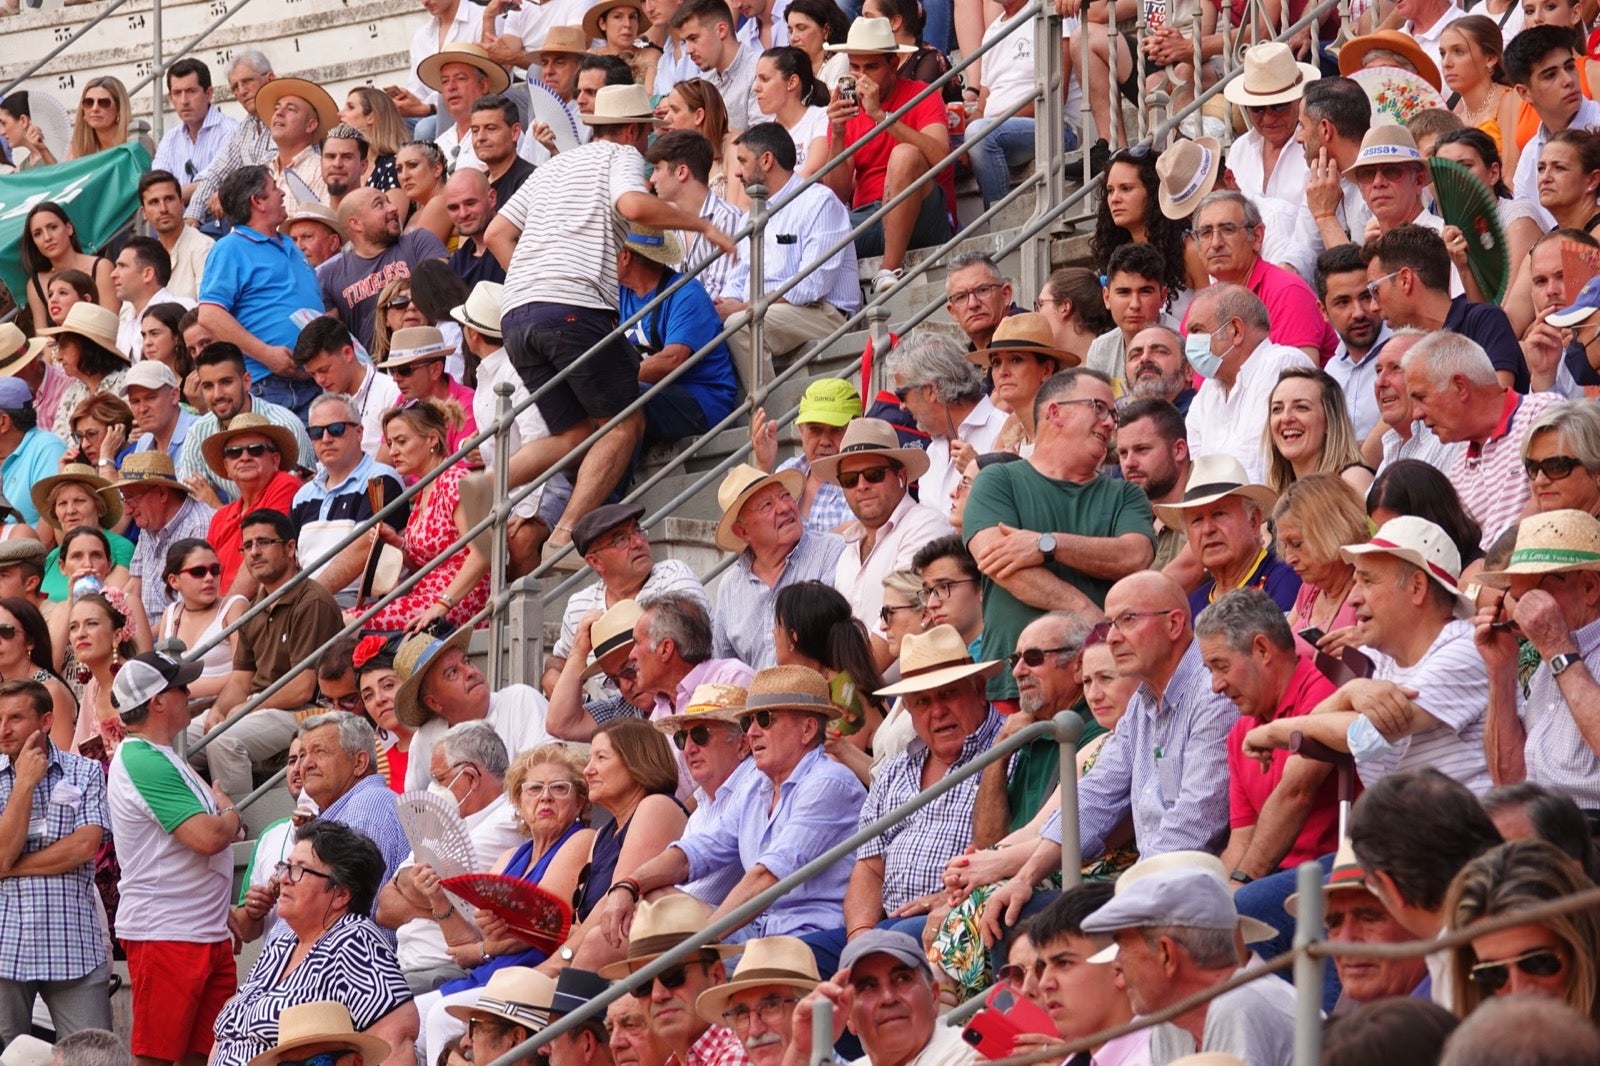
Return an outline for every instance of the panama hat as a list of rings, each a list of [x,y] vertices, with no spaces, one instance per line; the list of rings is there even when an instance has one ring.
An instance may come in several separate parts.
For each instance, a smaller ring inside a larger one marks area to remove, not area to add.
[[[488,79],[490,94],[501,94],[510,86],[511,80],[505,69],[491,59],[486,51],[475,42],[457,41],[446,44],[439,52],[425,58],[417,66],[417,76],[422,83],[437,91],[442,91],[442,66],[454,63],[466,65],[476,69]]]
[[[745,719],[760,711],[788,711],[808,713],[830,720],[839,716],[842,709],[834,703],[828,679],[817,671],[805,666],[787,665],[771,667],[758,671],[751,679],[743,705],[735,714],[739,720]]]
[[[745,549],[746,543],[732,533],[732,526],[738,522],[741,509],[753,494],[773,483],[781,484],[798,502],[804,490],[805,475],[795,468],[770,474],[748,464],[739,464],[728,472],[719,486],[717,494],[718,505],[722,513],[716,529],[715,542],[722,550],[738,553]]]
[[[680,728],[686,729],[701,722],[712,721],[738,725],[738,711],[744,707],[747,699],[747,690],[741,686],[719,682],[709,682],[696,687],[682,713],[653,719],[651,723],[670,738]]]
[[[590,125],[620,125],[653,123],[654,117],[650,93],[642,84],[604,85],[596,94],[593,113],[580,116],[584,123]]]
[[[469,1022],[476,1016],[489,1015],[537,1032],[550,1023],[550,1006],[553,1000],[556,980],[532,968],[512,966],[497,970],[489,979],[475,1004],[446,1006],[446,1013],[461,1021]]]
[[[633,253],[666,267],[675,267],[682,263],[684,256],[683,244],[675,230],[667,230],[635,223],[630,223],[624,236],[624,247]]]
[[[28,1033],[18,1033],[6,1046],[3,1053],[0,1053],[0,1066],[50,1066],[54,1058],[54,1046]]]
[[[1480,573],[1479,581],[1504,587],[1514,575],[1534,575],[1581,570],[1600,570],[1600,520],[1580,510],[1564,509],[1532,515],[1521,520],[1514,547],[1505,570]]]
[[[581,26],[561,25],[549,29],[541,46],[529,52],[531,63],[542,64],[546,54],[565,54],[588,55],[590,38],[583,30]]]
[[[1356,158],[1344,172],[1346,177],[1365,167],[1389,164],[1412,164],[1424,169],[1427,165],[1408,129],[1401,125],[1393,123],[1372,126],[1364,136]]]
[[[1181,529],[1187,511],[1202,507],[1230,495],[1242,496],[1256,503],[1267,512],[1275,506],[1277,497],[1268,486],[1251,483],[1248,475],[1237,459],[1224,453],[1199,457],[1193,465],[1182,503],[1154,506],[1155,513],[1166,526]]]
[[[498,339],[502,337],[501,314],[502,284],[489,281],[480,281],[475,284],[465,303],[451,309],[450,317],[461,325],[469,327],[486,336]]]
[[[347,239],[343,226],[336,212],[328,206],[313,200],[307,200],[299,203],[278,227],[278,233],[288,236],[288,229],[292,224],[302,221],[311,221],[322,224],[332,231],[342,243]]]
[[[41,518],[59,531],[62,527],[51,506],[51,496],[59,486],[70,483],[83,486],[95,500],[102,528],[111,528],[119,522],[123,513],[123,504],[120,494],[114,490],[113,484],[97,475],[94,467],[79,462],[65,465],[58,474],[41,479],[32,486],[30,497]]]
[[[192,488],[177,479],[172,459],[164,449],[150,449],[145,451],[131,453],[123,460],[119,469],[119,479],[110,486],[120,490],[143,485],[159,485],[192,495]]]
[[[1197,850],[1177,850],[1141,860],[1126,869],[1115,882],[1114,892],[1119,893],[1142,877],[1180,868],[1196,868],[1208,871],[1226,884],[1229,880],[1228,872],[1219,858],[1211,853]],[[1278,931],[1266,923],[1247,916],[1240,916],[1239,927],[1247,943],[1263,942],[1278,937]]]
[[[602,614],[591,626],[592,658],[580,676],[583,681],[604,671],[603,662],[609,656],[620,651],[626,651],[634,642],[634,627],[644,611],[635,599],[625,599],[614,605]]]
[[[399,329],[392,335],[389,352],[381,365],[385,370],[425,362],[443,360],[457,351],[456,346],[447,341],[440,330],[432,326],[417,326]]]
[[[1081,357],[1057,347],[1047,317],[1037,312],[1024,312],[1001,319],[987,347],[974,350],[967,355],[968,360],[987,369],[992,353],[1019,351],[1054,360],[1058,370],[1081,365]]]
[[[76,335],[98,346],[124,362],[131,362],[130,357],[119,349],[117,342],[119,321],[117,312],[88,301],[79,301],[68,310],[61,325],[39,329],[38,333],[45,336]]]
[[[1385,522],[1368,543],[1349,545],[1341,548],[1341,556],[1348,562],[1354,562],[1357,556],[1373,554],[1387,554],[1403,560],[1420,569],[1438,584],[1452,594],[1455,600],[1454,616],[1463,619],[1471,618],[1476,612],[1475,601],[1463,593],[1458,585],[1461,567],[1458,549],[1447,533],[1436,524],[1415,516],[1403,515]]]
[[[639,20],[637,35],[640,39],[652,24],[641,0],[602,0],[589,7],[584,16],[582,23],[582,29],[588,38],[596,40],[604,39],[601,21],[612,10],[619,7],[629,7],[638,12]]]
[[[319,85],[306,79],[291,77],[278,77],[266,83],[256,94],[255,101],[257,112],[263,122],[269,123],[276,104],[284,96],[292,96],[305,100],[315,111],[318,117],[317,141],[322,140],[339,122],[339,109],[330,94]]]
[[[1221,144],[1214,138],[1203,136],[1192,140],[1180,140],[1172,145],[1157,158],[1156,167],[1159,182],[1158,199],[1164,217],[1175,221],[1189,218],[1199,204],[1213,189],[1222,168]]]
[[[0,376],[13,376],[27,366],[47,348],[48,342],[41,337],[27,338],[13,322],[0,323]]]
[[[730,980],[725,984],[709,989],[698,996],[694,1005],[696,1013],[704,1020],[714,1025],[723,1025],[722,1014],[736,993],[751,989],[773,986],[787,987],[802,995],[813,990],[821,981],[814,954],[804,942],[795,937],[779,935],[748,940],[742,944],[744,952]]]
[[[316,1001],[283,1008],[278,1020],[278,1041],[272,1048],[250,1059],[247,1066],[274,1066],[296,1049],[313,1045],[330,1043],[350,1046],[356,1049],[368,1066],[375,1066],[389,1056],[392,1047],[376,1035],[356,1031],[345,1004],[332,1001]]]
[[[903,639],[899,661],[902,681],[876,691],[878,696],[895,696],[933,689],[958,679],[975,675],[987,678],[995,676],[1005,664],[1000,660],[974,661],[970,656],[967,645],[954,627],[948,624],[940,624],[922,634],[909,634]]]
[[[1264,106],[1298,100],[1303,96],[1306,83],[1320,78],[1320,69],[1314,65],[1298,62],[1288,45],[1277,42],[1265,42],[1249,47],[1244,54],[1242,76],[1228,83],[1223,92],[1227,100],[1242,107]]]
[[[201,449],[208,466],[220,477],[226,477],[223,452],[232,439],[245,435],[265,436],[274,444],[280,457],[280,470],[285,470],[299,462],[298,445],[291,430],[270,421],[258,412],[248,411],[235,415],[226,428],[213,433],[202,442]]]
[[[848,424],[836,454],[819,458],[812,464],[812,472],[825,481],[837,484],[840,464],[845,458],[878,456],[898,463],[905,469],[907,482],[915,481],[929,469],[930,461],[924,449],[901,447],[895,428],[890,423],[878,418],[863,417],[854,419]]]
[[[1397,30],[1385,29],[1358,36],[1346,42],[1337,55],[1341,75],[1348,77],[1363,69],[1367,55],[1374,51],[1386,51],[1394,53],[1410,63],[1418,75],[1438,90],[1443,91],[1442,79],[1438,66],[1432,57],[1409,35]]]
[[[1356,858],[1351,840],[1347,837],[1340,842],[1330,873],[1324,878],[1323,889],[1324,897],[1336,892],[1361,892],[1377,898],[1366,883],[1366,873]],[[1286,897],[1283,905],[1286,912],[1292,917],[1297,916],[1297,906],[1298,892]]]
[[[859,17],[850,25],[846,41],[840,45],[824,44],[824,50],[830,52],[849,53],[911,54],[917,50],[914,46],[902,45],[895,41],[891,21],[886,18]]]
[[[613,980],[624,977],[704,930],[707,926],[708,911],[703,903],[683,893],[674,893],[653,901],[639,902],[631,928],[624,961],[602,967],[598,972],[604,979]],[[700,950],[724,958],[744,951],[744,945],[722,945],[713,943],[704,946]]]
[[[466,654],[469,648],[472,632],[463,626],[444,638],[436,638],[427,633],[419,633],[407,638],[396,652],[394,666],[401,683],[395,694],[395,714],[402,724],[414,729],[419,728],[433,716],[433,712],[421,705],[420,689],[430,668],[445,650],[456,648]]]

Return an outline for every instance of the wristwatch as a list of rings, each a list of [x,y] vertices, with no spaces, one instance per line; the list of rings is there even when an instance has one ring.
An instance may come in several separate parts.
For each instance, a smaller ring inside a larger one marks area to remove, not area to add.
[[[1254,878],[1241,870],[1233,870],[1229,876],[1230,880],[1241,885],[1246,885],[1252,883]]]
[[[1052,556],[1057,546],[1057,541],[1055,535],[1050,532],[1041,533],[1037,542],[1038,549],[1045,556],[1047,560]]]
[[[572,962],[575,956],[574,950],[569,946],[564,945],[559,949],[558,956],[562,962],[567,963]]]
[[[1571,666],[1581,661],[1581,656],[1576,653],[1565,653],[1552,657],[1549,661],[1552,676],[1558,676]]]

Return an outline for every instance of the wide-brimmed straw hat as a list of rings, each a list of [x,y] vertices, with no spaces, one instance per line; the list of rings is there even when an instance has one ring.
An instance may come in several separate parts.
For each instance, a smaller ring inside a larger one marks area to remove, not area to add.
[[[318,117],[317,141],[323,139],[339,122],[339,109],[330,94],[320,85],[305,79],[293,77],[278,77],[262,86],[255,98],[257,113],[263,122],[269,124],[276,104],[282,97],[293,96],[304,100],[313,107]]]
[[[250,1059],[247,1066],[275,1066],[297,1049],[313,1045],[330,1043],[350,1046],[356,1049],[368,1066],[375,1066],[389,1056],[391,1048],[387,1042],[372,1034],[356,1031],[345,1004],[333,1001],[316,1001],[285,1007],[278,1018],[278,1041],[272,1048]]]
[[[1277,497],[1268,486],[1252,483],[1239,460],[1225,454],[1214,454],[1198,458],[1194,463],[1183,499],[1180,503],[1154,506],[1155,515],[1167,526],[1180,529],[1187,512],[1210,504],[1227,496],[1240,496],[1252,501],[1268,512],[1274,507]]]
[[[1404,515],[1386,521],[1368,543],[1343,546],[1341,555],[1345,561],[1353,563],[1359,555],[1386,554],[1403,560],[1420,569],[1431,579],[1451,594],[1455,601],[1454,616],[1463,619],[1472,617],[1476,610],[1475,601],[1463,593],[1459,585],[1461,567],[1459,551],[1454,542],[1442,528],[1434,523],[1416,516]]]
[[[440,330],[432,326],[415,326],[397,330],[391,337],[390,349],[381,366],[386,370],[418,363],[443,360],[457,351],[456,346],[447,341]]]
[[[1168,147],[1157,159],[1156,168],[1159,181],[1158,200],[1164,216],[1175,221],[1191,217],[1200,202],[1213,190],[1222,168],[1221,144],[1214,138],[1203,136],[1192,140],[1181,140]]]
[[[770,474],[748,464],[739,464],[728,472],[719,486],[717,494],[718,505],[722,513],[716,529],[715,540],[718,547],[725,551],[738,552],[745,550],[745,542],[733,534],[732,527],[738,520],[741,509],[752,495],[774,482],[780,484],[798,501],[803,493],[805,475],[795,468]]]
[[[1426,168],[1427,164],[1417,147],[1414,138],[1406,127],[1393,123],[1372,126],[1364,136],[1356,158],[1344,172],[1344,176],[1350,176],[1362,168],[1392,164],[1408,164]]]
[[[450,317],[461,325],[469,327],[486,336],[498,339],[503,336],[501,322],[501,303],[504,285],[490,281],[478,281],[463,304],[451,309]]]
[[[878,696],[896,696],[933,689],[959,679],[975,675],[987,678],[995,676],[1005,664],[1002,660],[974,661],[958,631],[950,624],[940,624],[922,634],[908,634],[902,641],[900,659],[901,681],[876,691]]]
[[[786,987],[803,995],[813,990],[821,981],[814,955],[809,947],[798,938],[780,935],[749,940],[743,943],[744,953],[728,983],[704,991],[696,999],[694,1009],[700,1017],[714,1025],[723,1025],[722,1015],[735,994],[746,990],[770,986]]]
[[[445,1012],[461,1021],[470,1021],[477,1015],[489,1015],[536,1032],[549,1024],[556,980],[530,967],[505,967],[495,972],[483,988],[476,1004],[447,1006]]]
[[[825,51],[841,53],[909,54],[916,51],[915,46],[901,45],[895,39],[891,22],[886,18],[858,17],[850,26],[845,43],[836,45],[827,43],[823,46]]]
[[[848,457],[878,457],[898,463],[905,469],[907,482],[915,481],[929,469],[930,461],[924,449],[904,447],[900,444],[896,430],[889,422],[877,418],[861,417],[850,421],[841,440],[839,451],[834,455],[818,458],[812,465],[812,470],[820,479],[837,484],[840,463]]]
[[[1211,853],[1197,850],[1179,850],[1143,859],[1128,868],[1118,877],[1114,887],[1114,893],[1121,893],[1140,878],[1179,868],[1196,868],[1206,870],[1226,884],[1229,880],[1228,871],[1219,858]],[[1266,923],[1252,917],[1241,915],[1239,919],[1240,930],[1247,944],[1270,940],[1279,935],[1277,930]]]
[[[493,94],[503,93],[510,85],[511,79],[505,69],[490,58],[487,52],[475,42],[459,41],[446,44],[440,51],[423,59],[418,65],[417,72],[418,79],[425,85],[437,91],[442,91],[442,66],[457,63],[472,67],[484,75],[489,81],[489,92]]]
[[[426,633],[415,634],[405,640],[396,652],[394,666],[401,683],[395,694],[395,714],[402,724],[414,729],[419,728],[433,716],[433,712],[421,705],[420,689],[428,672],[444,651],[454,647],[467,654],[472,634],[469,628],[460,628],[444,638],[436,638]]]
[[[1057,346],[1047,317],[1037,312],[1024,312],[1002,319],[987,346],[968,353],[968,360],[984,368],[989,367],[990,355],[1003,352],[1023,352],[1054,360],[1058,371],[1081,365],[1080,357]]]
[[[88,301],[80,301],[69,308],[60,326],[43,328],[36,331],[43,336],[76,335],[98,346],[124,362],[131,362],[130,356],[119,349],[117,341],[119,322],[117,312]]]
[[[348,239],[337,213],[331,208],[317,201],[308,200],[299,203],[296,207],[277,228],[280,234],[287,236],[289,227],[296,222],[309,221],[318,223],[326,227],[343,242]]]
[[[1324,880],[1323,891],[1324,897],[1336,892],[1360,892],[1372,897],[1377,898],[1366,882],[1366,873],[1356,858],[1351,840],[1347,837],[1341,841],[1330,872]],[[1292,917],[1297,916],[1297,906],[1298,892],[1286,897],[1283,905],[1286,912]]]
[[[597,40],[605,37],[601,24],[602,18],[612,10],[619,7],[629,7],[638,12],[639,18],[637,36],[642,38],[645,32],[653,24],[641,0],[602,0],[589,7],[583,18],[582,28],[587,37]]]
[[[739,711],[745,706],[748,695],[746,688],[729,683],[709,682],[696,687],[682,713],[653,719],[652,724],[669,737],[681,728],[686,729],[698,723],[710,721],[737,724]]]
[[[704,930],[707,924],[708,913],[704,905],[692,897],[681,893],[675,893],[653,901],[639,902],[631,928],[624,961],[602,967],[598,973],[609,981],[624,977]],[[708,944],[701,951],[725,958],[743,951],[744,945]]]
[[[1228,83],[1223,92],[1227,100],[1241,106],[1264,106],[1298,100],[1303,96],[1306,84],[1320,77],[1320,69],[1314,65],[1298,62],[1288,45],[1277,42],[1263,42],[1245,50],[1242,76]]]
[[[0,376],[13,376],[31,363],[48,347],[48,342],[41,337],[27,338],[13,322],[0,323]]]
[[[58,474],[42,479],[34,484],[29,495],[41,518],[59,531],[63,527],[50,506],[52,493],[61,485],[71,483],[83,486],[95,501],[102,528],[110,528],[119,522],[123,513],[123,501],[112,483],[97,475],[94,468],[86,464],[72,463],[62,468]]]
[[[1358,36],[1346,42],[1338,52],[1339,70],[1342,75],[1349,77],[1364,68],[1367,55],[1373,51],[1387,51],[1403,57],[1415,68],[1417,74],[1438,90],[1443,91],[1443,84],[1439,68],[1433,58],[1410,36],[1398,30],[1385,29]]]
[[[542,64],[545,54],[563,54],[588,55],[591,39],[580,26],[561,25],[552,27],[547,31],[543,44],[529,53],[531,63]]]
[[[253,410],[234,415],[227,428],[214,433],[202,442],[202,452],[208,466],[220,477],[228,477],[224,465],[224,450],[234,438],[246,435],[263,436],[272,442],[280,457],[280,470],[285,470],[299,462],[298,445],[291,430],[270,421],[264,416]]]
[[[633,253],[666,267],[677,267],[683,262],[684,250],[682,242],[675,230],[667,230],[635,223],[630,223],[624,236],[624,247]]]
[[[751,679],[743,705],[736,711],[736,718],[741,720],[761,711],[788,711],[808,713],[830,720],[841,715],[841,708],[833,702],[830,686],[827,678],[817,671],[805,666],[787,665],[766,668],[757,672]]]
[[[1480,573],[1479,582],[1500,586],[1507,585],[1512,577],[1520,575],[1538,575],[1579,570],[1600,570],[1600,520],[1580,510],[1564,509],[1532,515],[1522,519],[1519,525],[1515,545],[1505,569]]]
[[[603,86],[596,94],[593,113],[579,116],[584,123],[590,125],[620,125],[653,123],[654,112],[649,91],[641,84]]]
[[[110,487],[120,490],[145,485],[159,485],[192,495],[192,489],[177,478],[171,457],[164,449],[154,448],[130,454],[123,460],[119,468],[119,478]]]
[[[627,651],[634,642],[634,628],[643,612],[637,600],[625,599],[610,607],[591,626],[592,658],[580,675],[583,681],[604,671],[604,661],[614,653]]]

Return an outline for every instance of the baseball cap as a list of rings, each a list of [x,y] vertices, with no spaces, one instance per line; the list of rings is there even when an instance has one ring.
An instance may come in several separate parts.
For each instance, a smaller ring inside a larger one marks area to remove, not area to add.
[[[1600,275],[1586,282],[1578,295],[1575,303],[1549,315],[1545,321],[1558,328],[1569,328],[1592,317],[1596,312],[1600,312]]]
[[[134,386],[153,390],[165,387],[177,388],[179,382],[174,372],[166,364],[154,359],[145,359],[137,363],[124,373],[123,388]]]
[[[1140,877],[1081,922],[1084,933],[1112,933],[1123,929],[1162,926],[1226,930],[1236,930],[1239,916],[1229,888],[1209,870],[1193,867],[1180,867]],[[1093,963],[1104,963],[1116,958],[1116,945],[1112,945],[1087,960]]]
[[[918,941],[906,933],[889,929],[874,928],[849,941],[840,956],[840,967],[847,969],[870,954],[886,954],[897,960],[931,975],[932,971],[929,962]]]
[[[18,377],[0,377],[0,410],[20,410],[31,406],[33,398],[30,387]]]
[[[155,697],[169,690],[187,687],[200,677],[204,665],[197,662],[182,662],[160,652],[153,651],[139,654],[123,664],[113,683],[111,698],[114,707],[121,716],[137,710]]]
[[[846,426],[852,419],[860,417],[864,410],[861,398],[854,386],[841,379],[823,379],[814,382],[806,388],[799,405],[797,423],[818,423],[838,427]]]

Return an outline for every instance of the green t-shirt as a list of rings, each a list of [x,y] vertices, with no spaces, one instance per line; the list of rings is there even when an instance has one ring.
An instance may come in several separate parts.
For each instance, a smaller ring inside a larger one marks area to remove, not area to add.
[[[979,473],[970,491],[963,522],[963,534],[968,542],[979,532],[1003,523],[1017,529],[1106,538],[1137,532],[1154,541],[1153,513],[1145,493],[1130,482],[1100,477],[1084,484],[1047,478],[1026,461],[990,466]],[[1045,611],[1022,603],[994,581],[983,580],[984,658],[995,659],[1011,653],[1023,628]],[[1054,574],[1070,583],[1101,607],[1113,581],[1089,576],[1050,558],[1044,565]],[[1017,692],[1013,677],[1004,671],[989,682],[990,699],[1015,699]]]
[[[66,602],[69,596],[68,579],[59,564],[60,550],[58,545],[47,556],[44,565],[45,574],[40,590],[52,602]],[[104,530],[111,547],[112,565],[126,568],[130,566],[135,546],[133,541],[111,530]],[[147,581],[158,581],[164,585],[164,579],[160,574],[144,575]],[[153,628],[160,619],[152,619],[151,623]]]
[[[1008,780],[1007,795],[1011,816],[1008,832],[1016,832],[1032,819],[1059,782],[1060,746],[1054,739],[1044,736],[1016,753]],[[1106,731],[1088,710],[1087,706],[1081,699],[1072,709],[1084,722],[1084,728],[1076,746],[1079,751],[1101,734]]]

